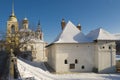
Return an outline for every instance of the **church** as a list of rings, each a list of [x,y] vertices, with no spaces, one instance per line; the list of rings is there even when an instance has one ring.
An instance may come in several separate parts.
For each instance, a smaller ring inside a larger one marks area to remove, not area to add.
[[[41,29],[40,23],[39,21],[37,27],[36,31],[34,31],[30,29],[29,28],[29,20],[25,17],[22,21],[22,26],[19,26],[20,23],[18,21],[16,15],[15,17],[14,7],[14,3],[12,6],[12,13],[9,17],[8,21],[7,22],[7,29],[6,40],[6,44],[8,45],[6,50],[10,50],[12,47],[15,51],[17,47],[19,47],[20,53],[19,55],[26,59],[30,60],[31,61],[37,61],[35,62],[43,61],[47,59],[46,56],[45,51],[47,50],[45,49],[46,43],[43,38],[43,33]]]
[[[67,25],[63,18],[61,23],[62,31],[52,43],[47,46],[48,54],[48,63],[55,71],[55,72],[59,73],[74,72],[90,72],[107,73],[112,73],[116,72],[116,47],[115,40],[116,42],[116,37],[107,31],[101,28],[100,28],[93,30],[86,35],[84,35],[81,29],[81,27],[79,23],[77,27],[70,21],[68,21]]]

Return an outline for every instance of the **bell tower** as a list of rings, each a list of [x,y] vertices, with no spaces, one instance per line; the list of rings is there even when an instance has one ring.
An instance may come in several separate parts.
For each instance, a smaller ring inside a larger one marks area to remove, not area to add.
[[[39,20],[38,25],[36,32],[36,37],[41,40],[43,40],[43,35],[42,30],[40,26],[40,22]]]
[[[17,40],[19,40],[18,35],[19,37],[18,30],[19,30],[18,27],[18,22],[14,12],[14,1],[12,4],[12,12],[10,16],[9,17],[8,21],[7,22],[7,26],[6,39],[6,43],[10,45],[9,48],[10,51],[10,48],[14,47],[15,49],[16,44],[17,46],[19,41]],[[7,45],[7,47],[8,47],[8,46]]]
[[[22,22],[23,26],[23,29],[28,29],[28,25],[29,25],[28,19],[25,17]]]
[[[14,33],[17,33],[18,31],[18,22],[14,12],[14,1],[12,4],[12,11],[11,15],[10,15],[8,20],[7,23],[7,36],[9,36]]]

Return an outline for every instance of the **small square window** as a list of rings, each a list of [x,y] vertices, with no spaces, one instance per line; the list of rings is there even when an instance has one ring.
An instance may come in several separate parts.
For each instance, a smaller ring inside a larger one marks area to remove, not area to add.
[[[75,69],[75,64],[70,64],[70,69]]]

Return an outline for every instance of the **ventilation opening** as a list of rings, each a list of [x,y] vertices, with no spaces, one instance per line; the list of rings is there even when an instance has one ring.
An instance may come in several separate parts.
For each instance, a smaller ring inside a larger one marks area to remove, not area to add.
[[[84,69],[85,68],[83,64],[81,68],[82,69]]]
[[[103,46],[102,48],[104,49],[106,47]]]

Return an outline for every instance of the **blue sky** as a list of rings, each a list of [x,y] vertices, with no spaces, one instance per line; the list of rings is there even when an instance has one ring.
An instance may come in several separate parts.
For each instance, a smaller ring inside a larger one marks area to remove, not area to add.
[[[120,33],[120,0],[16,0],[14,1],[15,5],[15,15],[16,15],[18,20],[20,21],[25,17],[27,17],[32,28],[36,29],[36,28],[38,21],[39,20],[40,20],[41,26],[44,33],[44,37],[45,41],[50,42],[54,40],[56,36],[60,33],[61,29],[61,22],[62,18],[64,18],[66,22],[71,21],[76,25],[79,23],[81,24],[83,33],[87,34],[90,31],[97,28],[101,27],[108,31],[112,33]],[[6,29],[6,23],[11,13],[12,0],[0,0],[0,31],[1,33],[5,33]]]

